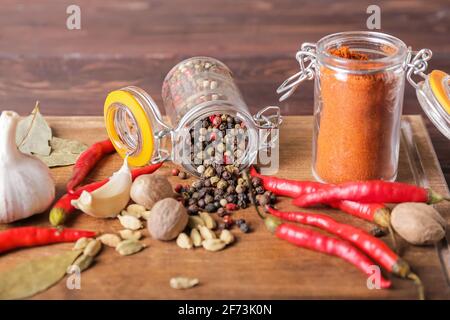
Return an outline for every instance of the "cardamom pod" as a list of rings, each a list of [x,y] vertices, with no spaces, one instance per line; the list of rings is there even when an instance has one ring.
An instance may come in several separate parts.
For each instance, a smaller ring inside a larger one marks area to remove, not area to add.
[[[225,248],[226,244],[225,242],[219,239],[207,239],[202,242],[203,248],[209,251],[219,251]]]
[[[198,230],[199,229],[191,229],[190,236],[191,239],[194,246],[196,247],[200,247],[202,242],[202,238]]]
[[[215,239],[217,238],[214,232],[209,229],[205,226],[198,226],[198,231],[199,229],[200,234],[204,240]]]
[[[92,239],[84,237],[83,237],[81,238],[80,238],[76,241],[72,250],[76,251],[77,250],[83,250]]]
[[[119,215],[118,218],[123,227],[127,229],[133,230],[137,230],[142,228],[142,224],[140,220],[137,218],[133,216],[129,215]]]
[[[220,233],[219,239],[223,241],[227,245],[232,244],[230,243],[234,242],[234,236],[229,230],[225,229]]]
[[[144,206],[137,204],[131,204],[127,207],[126,212],[127,214],[133,216],[137,218],[141,218],[144,211],[145,213],[146,209]]]
[[[198,226],[204,226],[205,224],[205,222],[198,216],[189,216],[188,224],[189,228],[194,229],[194,228],[198,228]]]
[[[83,254],[75,260],[72,265],[72,266],[76,266],[80,269],[80,273],[81,272],[85,270],[91,266],[94,260],[94,258],[95,257]],[[68,272],[68,274],[71,269],[69,265]]]
[[[177,238],[176,240],[176,244],[181,248],[186,249],[192,249],[193,245],[191,238],[185,233],[180,233]]]
[[[116,246],[116,251],[121,255],[131,255],[136,253],[140,251],[144,248],[145,248],[145,245],[138,241],[134,240],[125,240],[121,242]]]
[[[176,289],[188,289],[193,287],[199,284],[199,280],[196,278],[178,277],[174,277],[176,278],[171,278],[169,283],[170,283],[171,288]]]
[[[104,234],[97,238],[101,243],[110,247],[114,247],[114,248],[121,242],[121,238],[118,235],[114,234]]]
[[[102,243],[98,240],[94,240],[90,242],[89,242],[87,246],[84,249],[83,254],[88,256],[95,257],[100,251],[102,247]]]
[[[204,221],[205,225],[208,229],[215,229],[217,225],[215,220],[213,219],[209,213],[202,211],[199,213],[200,218]]]
[[[128,229],[124,229],[124,230],[119,231],[120,237],[124,240],[140,240],[142,236],[142,232],[138,230],[134,231]]]
[[[143,219],[148,220],[150,217],[151,211],[144,211],[142,214],[142,218],[145,218]]]

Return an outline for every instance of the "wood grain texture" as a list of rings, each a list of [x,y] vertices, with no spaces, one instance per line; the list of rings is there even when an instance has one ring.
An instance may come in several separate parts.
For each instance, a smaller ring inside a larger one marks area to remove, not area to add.
[[[382,11],[382,31],[399,37],[414,49],[429,47],[435,52],[429,69],[450,70],[450,2],[446,0],[394,0],[388,1],[358,0],[333,1],[329,0],[254,0],[250,1],[230,0],[155,0],[151,1],[141,0],[128,1],[116,0],[78,0],[82,17],[81,30],[69,31],[66,27],[66,7],[75,2],[68,0],[3,0],[0,12],[0,110],[11,109],[27,115],[38,98],[46,115],[101,115],[104,98],[108,92],[125,85],[133,84],[141,86],[153,95],[161,106],[160,93],[163,78],[173,65],[185,58],[195,55],[210,55],[224,61],[234,71],[236,79],[250,108],[254,112],[263,106],[278,103],[275,90],[280,83],[299,68],[293,56],[303,41],[313,42],[327,34],[342,31],[366,29],[366,9],[369,4],[378,4]],[[280,104],[284,115],[312,115],[313,98],[312,83],[304,84],[287,102]],[[427,119],[426,123],[448,184],[450,180],[450,143]],[[407,84],[405,93],[404,114],[422,114],[413,89]]]
[[[388,290],[369,290],[366,286],[366,278],[356,268],[337,258],[298,248],[275,238],[266,230],[252,208],[233,213],[235,218],[244,217],[251,224],[252,232],[246,235],[233,228],[238,241],[232,246],[220,252],[213,253],[198,249],[190,251],[178,248],[174,242],[160,242],[147,237],[143,240],[149,247],[135,256],[121,257],[112,248],[105,248],[92,268],[82,273],[81,290],[68,290],[63,281],[49,290],[33,298],[40,299],[179,299],[273,299],[322,298],[417,299],[416,288],[408,281],[393,278],[394,286]],[[312,179],[310,170],[312,117],[287,117],[281,128],[280,169],[277,176],[297,179]],[[450,299],[450,291],[441,268],[436,250],[432,247],[420,247],[404,246],[404,256],[424,281],[428,298],[435,299]],[[65,138],[75,138],[87,143],[106,137],[102,119],[97,117],[49,117],[49,122],[56,135]],[[426,174],[433,189],[444,194],[449,194],[426,131],[420,117],[411,116],[405,119],[412,124],[414,135]],[[18,263],[34,257],[52,254],[62,250],[71,248],[71,244],[57,244],[51,246],[19,250],[0,257],[0,272]],[[122,229],[117,220],[103,220],[76,213],[68,221],[68,226],[106,232],[115,232]],[[115,154],[102,161],[88,181],[106,177],[121,166],[121,161]],[[168,283],[170,278],[179,275],[199,278],[201,283],[198,287],[185,291],[171,289]],[[373,225],[334,210],[324,210],[337,220],[370,230]],[[52,169],[57,185],[58,196],[62,194],[65,183],[70,175],[71,167]],[[400,160],[399,181],[413,182],[409,162],[402,147]],[[46,214],[21,221],[14,225],[48,225]],[[167,175],[172,184],[180,183],[179,178],[170,176],[171,163],[166,163],[158,174]],[[450,223],[450,212],[448,203],[437,207]],[[282,199],[278,205],[282,209],[294,209],[288,199]]]

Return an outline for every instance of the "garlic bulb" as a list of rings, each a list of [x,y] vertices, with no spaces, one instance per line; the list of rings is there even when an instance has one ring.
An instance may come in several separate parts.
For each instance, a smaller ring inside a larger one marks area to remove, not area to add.
[[[19,116],[16,112],[10,111],[2,111],[0,118],[0,223],[8,223],[25,218],[44,211],[50,206],[55,196],[55,185],[48,168],[42,161],[33,156],[24,154],[18,150],[15,140],[16,128],[19,120]]]
[[[114,173],[107,183],[98,189],[92,192],[83,191],[77,200],[72,200],[72,205],[85,213],[95,217],[104,218],[109,218],[116,217],[127,205],[130,199],[130,191],[132,183],[131,173],[127,163],[127,159],[126,157],[120,170]]]

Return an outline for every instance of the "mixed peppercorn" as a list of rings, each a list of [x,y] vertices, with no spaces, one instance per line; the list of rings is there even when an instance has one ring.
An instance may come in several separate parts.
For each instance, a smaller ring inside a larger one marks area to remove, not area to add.
[[[191,138],[191,162],[195,167],[200,177],[190,185],[177,185],[174,190],[180,195],[179,199],[187,208],[189,214],[194,215],[201,211],[205,211],[209,213],[217,213],[222,219],[219,228],[229,228],[235,224],[244,232],[249,232],[249,226],[242,218],[234,222],[230,215],[231,211],[248,208],[253,197],[259,205],[275,204],[276,197],[273,193],[264,189],[262,180],[258,177],[253,177],[246,180],[241,172],[242,160],[248,141],[244,124],[239,118],[224,114],[210,116],[199,121],[199,125],[190,130]],[[183,172],[173,168],[172,175],[184,178]]]
[[[261,205],[272,204],[276,202],[276,196],[262,187],[262,180],[258,177],[254,177],[247,181],[234,165],[226,165],[214,164],[207,167],[199,179],[195,181],[190,185],[184,185],[179,184],[175,187],[175,191],[180,195],[179,199],[187,208],[189,214],[194,215],[201,211],[205,211],[209,213],[216,213],[223,219],[218,228],[230,228],[234,223],[230,215],[234,210],[247,208],[251,202],[251,197],[255,198],[257,203]],[[242,219],[238,219],[235,224],[244,232],[249,232],[249,225]]]

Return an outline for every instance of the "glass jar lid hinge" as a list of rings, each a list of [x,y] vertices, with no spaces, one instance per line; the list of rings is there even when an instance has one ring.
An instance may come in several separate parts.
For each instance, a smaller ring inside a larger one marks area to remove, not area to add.
[[[419,51],[413,51],[409,48],[407,57],[405,62],[406,76],[408,81],[414,88],[418,89],[419,87],[418,83],[413,79],[413,75],[417,75],[425,80],[427,76],[424,72],[428,69],[428,62],[432,56],[432,50],[424,48]]]
[[[285,100],[292,95],[295,90],[303,81],[307,80],[311,80],[314,78],[315,70],[314,70],[316,62],[316,44],[312,43],[303,43],[300,50],[296,54],[296,59],[298,62],[301,70],[287,79],[278,87],[277,92],[279,94],[283,94],[279,99],[280,102]]]
[[[258,145],[260,150],[274,147],[274,143],[278,140],[278,130],[277,130],[283,121],[283,118],[280,112],[280,108],[277,106],[267,106],[259,111],[257,114],[253,115],[253,120],[257,128],[261,130],[260,132]]]

